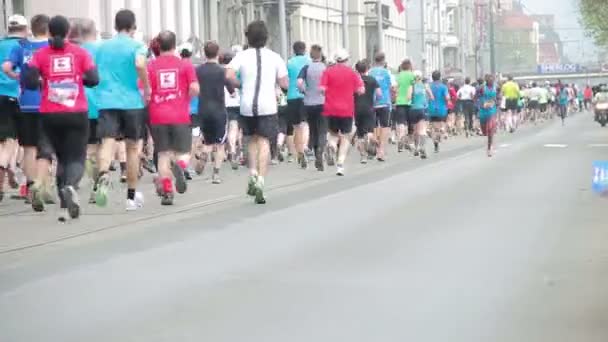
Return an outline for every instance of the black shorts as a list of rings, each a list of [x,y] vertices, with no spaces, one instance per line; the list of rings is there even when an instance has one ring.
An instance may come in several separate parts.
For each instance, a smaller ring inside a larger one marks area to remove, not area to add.
[[[192,128],[201,127],[201,117],[197,114],[193,114],[189,117],[191,118],[191,122],[190,127]]]
[[[409,133],[413,133],[414,126],[420,122],[425,120],[425,114],[423,109],[411,109],[410,107],[408,114],[407,122],[408,126],[408,130],[412,132]]]
[[[261,137],[266,138],[272,141],[277,137],[279,129],[279,115],[264,115],[262,116],[256,116],[252,117],[246,116],[241,116],[240,122],[242,126],[243,134],[245,136],[257,136]]]
[[[434,116],[430,116],[429,119],[430,122],[445,122],[447,121],[447,117],[440,117]]]
[[[89,131],[88,144],[91,145],[96,145],[101,143],[101,139],[99,137],[98,139],[97,131],[98,123],[98,119],[89,119]]]
[[[56,154],[59,159],[64,154],[69,154],[81,156],[83,163],[86,156],[86,144],[89,133],[88,113],[79,112],[73,113],[45,113],[40,116],[40,124],[41,134],[39,134],[37,159],[45,159],[51,161]]]
[[[531,101],[528,103],[528,107],[530,110],[534,110],[539,109],[539,102],[537,101]]]
[[[287,100],[287,120],[288,118],[287,124],[292,126],[294,125],[298,125],[302,123],[307,121],[307,112],[306,112],[303,99],[293,99],[291,100]]]
[[[223,144],[226,139],[226,135],[227,115],[226,111],[221,111],[218,113],[205,113],[201,114],[201,131],[206,145]]]
[[[288,113],[287,106],[279,106],[278,109],[278,132],[282,133],[286,135],[290,136],[294,134],[294,128],[292,125],[288,125]]]
[[[515,111],[517,111],[519,108],[517,99],[506,99],[506,110]]]
[[[26,113],[22,112],[22,113],[18,115],[16,120],[17,126],[17,138],[21,146],[26,147],[36,147],[38,144],[39,137],[42,131],[41,126],[40,117],[40,113]]]
[[[357,111],[355,118],[355,125],[357,130],[356,133],[358,138],[364,138],[368,133],[373,133],[376,126],[376,120],[374,111],[370,109],[366,111],[362,110]]]
[[[155,152],[166,152],[170,151],[183,154],[190,152],[192,143],[192,131],[189,124],[178,124],[174,125],[151,125],[150,130],[154,143]]]
[[[540,112],[545,113],[547,110],[547,103],[541,103],[543,104],[539,104],[540,110]]]
[[[388,107],[382,107],[380,108],[375,108],[377,127],[386,128],[390,127],[390,111]]]
[[[340,133],[343,134],[349,134],[352,132],[354,119],[351,117],[345,117],[327,116],[328,124],[328,128],[329,132],[336,134]]]
[[[407,123],[410,109],[410,105],[398,105],[395,110],[393,120],[396,124],[403,125]]]
[[[99,111],[97,134],[99,138],[123,138],[131,140],[138,140],[143,138],[145,134],[145,129],[146,116],[145,110],[141,109],[126,110],[116,109],[104,109]]]
[[[17,134],[18,124],[17,122],[20,111],[18,99],[6,96],[0,96],[0,142],[4,141],[8,139],[17,139]]]
[[[237,121],[237,123],[240,119],[240,107],[227,107],[228,119],[229,123],[231,121]]]

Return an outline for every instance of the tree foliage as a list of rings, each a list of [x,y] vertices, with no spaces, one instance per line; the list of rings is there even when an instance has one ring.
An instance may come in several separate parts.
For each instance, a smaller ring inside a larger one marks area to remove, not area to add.
[[[579,0],[579,7],[581,15],[581,22],[587,31],[589,35],[595,39],[596,44],[604,46],[608,46],[608,0]]]

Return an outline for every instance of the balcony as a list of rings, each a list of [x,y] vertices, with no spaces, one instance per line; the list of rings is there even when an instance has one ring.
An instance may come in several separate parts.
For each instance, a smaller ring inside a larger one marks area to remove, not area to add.
[[[452,32],[447,32],[449,33],[445,33],[442,37],[442,46],[445,47],[450,47],[459,48],[460,46],[460,42],[459,38],[456,34]]]
[[[444,0],[446,8],[449,10],[450,9],[457,8],[459,5],[459,0]]]

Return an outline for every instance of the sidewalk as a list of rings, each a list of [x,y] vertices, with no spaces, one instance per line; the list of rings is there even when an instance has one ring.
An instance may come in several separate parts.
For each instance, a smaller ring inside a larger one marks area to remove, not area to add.
[[[207,168],[205,174],[197,177],[188,183],[189,187],[186,194],[176,196],[174,205],[166,207],[160,206],[160,199],[156,196],[150,175],[146,175],[141,181],[139,191],[143,192],[145,199],[144,207],[135,212],[125,212],[125,203],[126,185],[119,183],[116,172],[108,206],[103,208],[87,204],[89,184],[88,180],[83,180],[80,193],[83,200],[82,215],[80,219],[63,224],[58,222],[58,205],[47,206],[45,213],[34,213],[30,207],[19,200],[14,200],[9,197],[17,192],[8,192],[0,206],[0,253],[21,249],[107,229],[125,226],[211,205],[233,201],[249,201],[254,205],[252,200],[246,196],[247,170],[241,167],[238,171],[232,171],[226,163],[221,172],[223,183],[219,185],[212,185],[210,179],[211,168]],[[311,166],[308,170],[302,170],[295,164],[284,163],[277,166],[271,166],[267,183],[268,200],[272,201],[272,191],[292,186],[303,186],[319,181],[330,181],[337,178],[334,167],[326,167],[326,172],[319,172]],[[366,165],[361,165],[357,154],[353,150],[347,160],[346,167],[347,177],[369,172],[400,163],[425,163],[407,153],[397,154],[395,147],[391,144],[387,163],[380,163],[373,161]],[[446,151],[472,145],[482,145],[482,139],[451,138],[444,147]]]

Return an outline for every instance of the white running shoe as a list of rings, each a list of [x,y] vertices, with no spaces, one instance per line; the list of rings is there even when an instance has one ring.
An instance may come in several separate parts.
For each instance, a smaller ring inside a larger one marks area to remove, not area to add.
[[[144,198],[143,193],[139,192],[136,192],[135,199],[133,200],[127,200],[126,203],[126,210],[129,211],[135,211],[143,207],[144,203]]]

